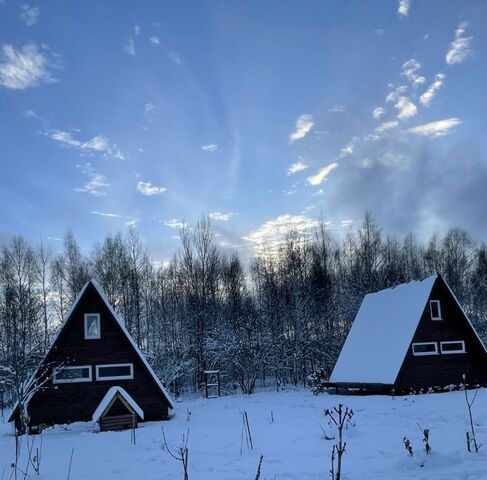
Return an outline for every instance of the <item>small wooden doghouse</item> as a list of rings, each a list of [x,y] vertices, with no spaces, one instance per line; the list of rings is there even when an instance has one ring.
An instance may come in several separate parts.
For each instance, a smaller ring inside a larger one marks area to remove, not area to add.
[[[131,428],[136,428],[139,421],[144,421],[144,412],[131,396],[122,388],[118,386],[115,386],[110,388],[100,403],[93,415],[92,419],[93,423],[98,423],[100,427],[100,431],[119,430]]]
[[[173,403],[168,393],[110,304],[98,283],[92,280],[86,283],[75,301],[49,351],[26,386],[33,393],[23,407],[28,419],[28,425],[32,430],[42,425],[62,424],[83,421],[90,421],[95,417],[103,429],[122,426],[133,427],[134,422],[168,419],[173,408]],[[20,426],[20,410],[17,404],[10,418]]]
[[[330,392],[356,394],[400,394],[433,390],[439,391],[457,387],[464,382],[469,385],[487,385],[487,353],[486,349],[455,296],[441,275],[434,275],[422,281],[414,281],[365,296],[330,377]]]

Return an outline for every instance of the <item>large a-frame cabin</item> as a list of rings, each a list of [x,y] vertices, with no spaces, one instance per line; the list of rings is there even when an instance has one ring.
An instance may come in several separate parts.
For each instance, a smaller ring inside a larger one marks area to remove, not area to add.
[[[51,347],[27,386],[33,393],[23,407],[27,414],[29,427],[33,429],[40,426],[85,421],[98,422],[102,430],[116,429],[135,425],[140,421],[168,419],[173,406],[170,396],[119,318],[96,281],[91,280],[85,284],[74,303]],[[10,419],[18,421],[20,412],[17,405]]]
[[[331,392],[355,394],[399,394],[453,388],[465,382],[469,385],[487,386],[487,351],[455,296],[441,275],[434,275],[422,281],[414,281],[372,294],[366,295],[354,321],[330,378]]]

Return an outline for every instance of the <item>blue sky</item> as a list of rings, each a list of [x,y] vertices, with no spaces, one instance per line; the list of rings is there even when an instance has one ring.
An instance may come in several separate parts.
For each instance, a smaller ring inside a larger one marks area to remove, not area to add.
[[[86,250],[108,233],[121,231],[134,224],[157,260],[167,259],[178,249],[177,226],[210,213],[219,243],[225,248],[249,252],[294,228],[306,232],[322,214],[337,234],[360,222],[366,209],[371,209],[385,232],[400,235],[413,230],[420,239],[455,225],[467,229],[479,240],[486,240],[487,170],[487,101],[486,90],[487,2],[477,1],[236,1],[129,2],[125,1],[49,1],[28,3],[0,0],[0,241],[19,233],[34,241],[42,239],[58,250],[63,233],[70,227]]]

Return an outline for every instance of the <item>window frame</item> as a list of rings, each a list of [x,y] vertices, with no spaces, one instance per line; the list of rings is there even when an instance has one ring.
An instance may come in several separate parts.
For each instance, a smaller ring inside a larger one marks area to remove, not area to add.
[[[133,363],[118,363],[116,364],[101,364],[95,366],[95,380],[98,381],[121,380],[134,380],[134,368]],[[105,367],[130,367],[130,375],[124,375],[104,377],[100,377],[99,373],[99,369]]]
[[[101,337],[101,321],[100,314],[98,313],[85,313],[84,316],[84,339],[87,340],[93,340],[100,339]],[[90,316],[95,316],[97,317],[98,327],[98,336],[93,336],[88,334],[88,324],[87,324],[89,315]]]
[[[434,300],[430,300],[429,304],[430,308],[430,317],[432,321],[442,321],[443,319],[442,317],[441,304],[440,300],[436,299],[432,299]],[[432,304],[435,303],[436,303],[438,311],[438,316],[437,317],[433,316]]]
[[[454,354],[461,354],[466,353],[465,341],[463,340],[456,340],[452,341],[440,341],[440,350],[441,354],[445,355]],[[443,351],[443,345],[447,344],[446,345],[451,344],[461,344],[462,346],[462,350]]]
[[[438,355],[439,353],[438,346],[438,342],[414,342],[416,343],[412,343],[412,352],[413,356],[429,356]],[[433,352],[415,352],[415,348],[413,348],[417,345],[435,345],[435,351]]]
[[[92,370],[91,365],[77,365],[74,366],[55,367],[53,371],[53,376],[52,380],[53,384],[79,383],[93,382]],[[57,379],[56,377],[57,373],[63,370],[72,370],[75,369],[88,369],[89,373],[89,378],[64,379]]]

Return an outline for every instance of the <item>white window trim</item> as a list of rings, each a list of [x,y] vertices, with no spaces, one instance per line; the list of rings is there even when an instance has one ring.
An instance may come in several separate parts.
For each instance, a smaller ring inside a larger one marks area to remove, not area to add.
[[[87,313],[85,314],[84,315],[84,339],[89,340],[100,339],[101,337],[101,327],[100,314],[98,313]],[[88,333],[87,322],[88,316],[96,316],[98,320],[98,336],[89,336]]]
[[[443,320],[442,315],[441,308],[441,304],[440,300],[430,300],[429,304],[430,306],[430,314],[431,320],[438,321],[439,321]],[[437,305],[439,315],[438,317],[434,317],[433,315],[432,304],[434,303],[438,304]]]
[[[59,367],[54,369],[53,378],[52,380],[54,385],[55,384],[73,383],[77,383],[92,382],[92,369],[90,365],[78,365],[74,366]],[[73,379],[56,379],[56,375],[58,371],[65,370],[71,370],[74,369],[89,369],[89,378]]]
[[[436,342],[417,342],[412,344],[412,352],[414,356],[424,356],[437,355],[439,354],[438,349],[438,343]],[[435,345],[435,351],[433,352],[415,352],[415,351],[414,347],[417,345]]]
[[[457,354],[466,353],[465,345],[465,341],[461,340],[458,340],[454,341],[444,341],[440,342],[440,347],[441,353],[446,355],[451,354]],[[462,344],[462,349],[460,350],[451,350],[443,351],[443,345],[452,344],[458,344],[458,343]]]
[[[123,364],[108,364],[96,365],[96,380],[98,381],[115,380],[130,380],[134,378],[134,374],[133,363],[127,363]],[[105,377],[100,377],[99,374],[99,369],[105,367],[125,367],[127,366],[131,367],[130,368],[130,373],[129,375],[125,375]]]

